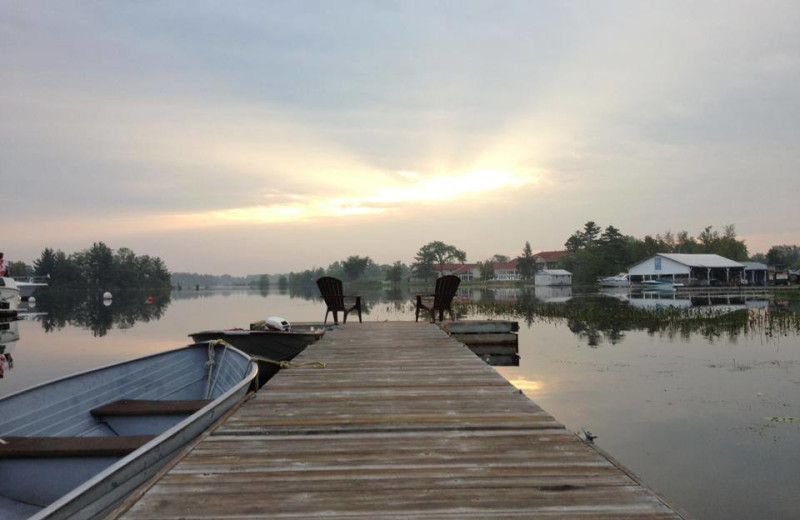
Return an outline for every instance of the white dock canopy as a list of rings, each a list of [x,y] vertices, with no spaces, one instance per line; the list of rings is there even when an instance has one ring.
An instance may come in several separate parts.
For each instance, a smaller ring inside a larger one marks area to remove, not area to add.
[[[645,280],[668,279],[694,285],[710,285],[714,283],[737,283],[743,281],[745,268],[743,264],[715,254],[681,254],[659,253],[654,256],[640,262],[629,269],[629,274],[632,282],[640,282]]]

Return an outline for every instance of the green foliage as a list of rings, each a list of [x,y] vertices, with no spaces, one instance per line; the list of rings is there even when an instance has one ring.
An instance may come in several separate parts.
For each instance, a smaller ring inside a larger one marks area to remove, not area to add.
[[[34,274],[34,269],[26,264],[24,261],[15,261],[11,262],[6,262],[7,276],[20,277],[30,276]]]
[[[421,247],[415,256],[414,270],[417,277],[427,280],[435,274],[433,267],[436,263],[441,267],[450,262],[457,261],[462,263],[466,261],[466,253],[452,245],[446,244],[441,241],[433,241]]]
[[[385,280],[394,283],[398,283],[402,281],[408,269],[406,265],[400,261],[397,261],[389,267],[386,271],[386,275]]]
[[[44,248],[39,259],[34,261],[34,268],[38,276],[53,276],[56,262],[56,255],[52,248]]]
[[[795,269],[800,268],[800,248],[796,245],[777,245],[770,248],[766,255],[767,264],[780,267],[786,267]]]
[[[483,281],[488,281],[493,279],[495,275],[494,264],[493,266],[494,259],[489,259],[484,262],[480,262],[478,265],[480,274],[480,279]]]
[[[355,255],[350,255],[342,264],[342,265],[347,281],[353,281],[358,280],[364,273],[369,265],[373,261],[368,257],[362,257]]]
[[[518,257],[518,262],[517,266],[521,277],[524,280],[530,280],[534,278],[536,270],[536,265],[530,244],[527,240],[523,249],[522,256]]]
[[[623,235],[619,229],[609,226],[600,233],[600,229],[593,221],[586,223],[583,230],[578,230],[569,237],[564,246],[573,254],[561,261],[563,267],[573,273],[573,281],[577,284],[591,284],[599,277],[613,275],[624,270],[640,261],[659,253],[717,254],[738,261],[747,260],[747,249],[745,243],[737,239],[734,225],[725,226],[722,235],[709,225],[695,239],[685,231],[674,234],[670,231],[654,237],[648,235],[641,239]]]
[[[260,275],[251,275],[244,277],[234,276],[227,274],[218,275],[180,272],[171,274],[171,286],[176,287],[237,287],[257,286]]]
[[[258,282],[258,286],[261,288],[267,288],[270,286],[270,282],[269,277],[267,274],[262,274],[259,278]]]
[[[45,248],[38,259],[34,263],[36,274],[43,276],[50,276],[49,286],[59,288],[73,288],[82,287],[100,290],[150,288],[169,288],[171,276],[163,261],[159,258],[146,255],[137,257],[130,249],[120,248],[116,253],[102,242],[96,242],[91,248],[68,255],[60,250],[54,252],[51,248]]]
[[[289,284],[289,280],[288,279],[285,275],[281,275],[278,282],[279,290],[284,291],[288,288]]]
[[[330,264],[326,272],[327,276],[329,276],[340,279],[344,279],[345,275],[344,269],[341,262],[335,261],[334,263]]]
[[[326,275],[324,268],[311,268],[297,273],[293,272],[289,273],[287,284],[294,287],[301,286],[313,286],[316,282],[316,280]]]

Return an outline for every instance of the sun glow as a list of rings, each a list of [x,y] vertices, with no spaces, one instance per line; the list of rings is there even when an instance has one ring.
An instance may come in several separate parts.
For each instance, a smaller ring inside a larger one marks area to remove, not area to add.
[[[392,212],[408,205],[459,201],[472,199],[478,195],[538,183],[538,176],[524,175],[502,170],[477,170],[461,174],[425,176],[415,172],[401,171],[394,180],[375,186],[373,194],[352,195],[327,198],[317,197],[292,197],[297,200],[289,203],[215,210],[198,213],[175,215],[166,218],[164,225],[173,228],[200,227],[241,223],[279,223],[313,221],[324,218],[338,218],[382,214]],[[365,186],[359,186],[363,193]]]

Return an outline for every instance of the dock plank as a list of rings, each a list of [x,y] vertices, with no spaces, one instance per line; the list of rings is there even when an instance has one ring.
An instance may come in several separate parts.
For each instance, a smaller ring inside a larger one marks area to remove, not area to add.
[[[605,456],[582,441],[454,339],[432,324],[396,323],[350,324],[330,332],[297,358],[296,362],[325,361],[324,370],[308,366],[283,370],[249,401],[207,436],[122,513],[122,518],[205,519],[289,519],[322,517],[336,519],[565,519],[681,519],[680,515]]]

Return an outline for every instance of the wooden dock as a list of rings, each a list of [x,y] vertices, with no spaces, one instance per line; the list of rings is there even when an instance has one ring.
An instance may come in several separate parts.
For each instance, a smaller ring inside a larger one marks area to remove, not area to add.
[[[293,368],[284,370],[214,430],[204,436],[179,461],[117,512],[125,519],[275,518],[390,519],[678,519],[683,518],[623,469],[571,433],[458,342],[431,324],[397,322],[349,324],[328,334],[298,357],[295,362],[324,361],[328,368]]]

